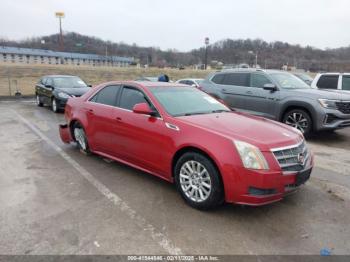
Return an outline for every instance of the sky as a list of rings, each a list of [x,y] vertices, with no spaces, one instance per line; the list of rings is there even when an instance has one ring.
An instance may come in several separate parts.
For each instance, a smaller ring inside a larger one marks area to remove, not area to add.
[[[349,31],[350,19],[350,0],[215,0],[67,0],[0,0],[0,5],[2,10],[0,18],[0,37],[5,37],[12,40],[20,40],[29,37],[53,34],[58,32],[58,20],[54,15],[56,11],[64,11],[66,16],[63,21],[63,30],[97,37],[115,42],[135,43],[140,46],[148,46],[159,47],[164,50],[169,48],[183,51],[187,51],[203,46],[205,37],[209,37],[211,43],[228,38],[235,39],[258,38],[268,41],[281,41],[304,46],[308,45],[319,48],[335,48],[350,45],[350,35]]]

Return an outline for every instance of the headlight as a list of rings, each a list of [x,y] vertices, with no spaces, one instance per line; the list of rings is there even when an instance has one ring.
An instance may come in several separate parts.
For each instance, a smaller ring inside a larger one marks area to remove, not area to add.
[[[58,95],[60,98],[69,99],[67,98],[72,97],[66,93],[62,92],[59,92]]]
[[[240,141],[233,141],[240,155],[242,161],[245,168],[250,169],[262,169],[266,170],[269,169],[268,163],[266,161],[260,150],[256,147],[248,143]]]
[[[337,107],[336,103],[341,101],[337,100],[333,100],[323,99],[318,99],[318,100],[322,107],[332,109],[337,109]]]

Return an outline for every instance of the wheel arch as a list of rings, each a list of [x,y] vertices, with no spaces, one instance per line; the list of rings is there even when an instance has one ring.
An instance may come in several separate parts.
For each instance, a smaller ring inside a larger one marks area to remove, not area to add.
[[[295,103],[290,103],[285,105],[282,109],[279,117],[279,121],[282,122],[284,117],[287,112],[296,109],[298,109],[306,111],[310,116],[312,121],[313,126],[315,125],[316,121],[316,113],[313,107],[307,103],[303,102],[297,102]]]
[[[223,179],[219,166],[216,161],[214,157],[212,157],[209,153],[202,149],[198,147],[190,145],[180,148],[176,153],[175,153],[172,159],[171,170],[171,174],[172,178],[174,178],[175,172],[175,167],[177,162],[181,157],[183,155],[188,152],[193,152],[201,154],[204,156],[208,158],[208,159],[214,166],[218,172],[219,176],[219,178],[224,189],[225,189],[223,181]]]

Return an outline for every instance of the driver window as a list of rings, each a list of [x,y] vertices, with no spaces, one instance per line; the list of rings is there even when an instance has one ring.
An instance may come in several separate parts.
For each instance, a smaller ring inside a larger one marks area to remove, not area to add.
[[[259,74],[252,73],[251,76],[250,86],[253,87],[263,88],[265,84],[271,84],[271,82],[266,76]]]

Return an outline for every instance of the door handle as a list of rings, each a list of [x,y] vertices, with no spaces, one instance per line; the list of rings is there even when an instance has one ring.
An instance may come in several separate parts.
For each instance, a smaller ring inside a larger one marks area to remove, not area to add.
[[[116,117],[116,120],[119,122],[123,121],[122,120],[122,118],[120,117]]]
[[[253,94],[253,92],[251,91],[247,91],[246,94]]]
[[[94,112],[94,110],[93,109],[85,108],[84,109],[88,112],[86,113],[93,114]]]

